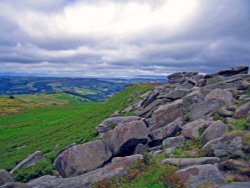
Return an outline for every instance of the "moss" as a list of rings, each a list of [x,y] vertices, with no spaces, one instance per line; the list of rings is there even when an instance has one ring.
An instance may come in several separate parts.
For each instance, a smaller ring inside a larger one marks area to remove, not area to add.
[[[172,151],[172,155],[173,153],[174,157],[179,158],[187,158],[192,157],[190,154],[185,151],[181,149],[176,149]]]
[[[242,118],[242,119],[235,120],[232,124],[233,125],[235,129],[240,130],[247,130],[248,129],[247,124],[247,119],[246,118]]]

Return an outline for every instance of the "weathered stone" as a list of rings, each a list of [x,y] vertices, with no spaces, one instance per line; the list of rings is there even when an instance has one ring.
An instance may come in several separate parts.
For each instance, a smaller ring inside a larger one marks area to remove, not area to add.
[[[200,88],[195,88],[193,91],[182,99],[183,101],[183,109],[186,113],[187,112],[191,109],[193,105],[200,103],[202,100],[203,102],[204,96],[204,95]]]
[[[246,103],[239,107],[236,111],[236,118],[246,118],[247,117],[250,110],[250,101]]]
[[[172,122],[177,119],[177,118],[182,116],[182,111],[181,113],[180,107],[182,103],[182,100],[178,100],[171,103],[164,105],[159,106],[158,109],[155,110],[152,115],[152,122],[153,122],[155,126],[154,127],[155,130],[164,126]]]
[[[223,117],[232,117],[233,116],[233,112],[231,111],[229,111],[225,108],[227,107],[222,107],[218,110],[218,114]]]
[[[113,129],[105,133],[103,137],[103,140],[110,149],[115,156],[122,156],[131,155],[134,151],[135,147],[140,143],[145,144],[147,141],[149,132],[145,123],[141,120],[134,120],[136,121],[132,121],[122,124],[121,124]]]
[[[213,123],[212,121],[208,128],[206,128],[206,129],[201,136],[201,140],[203,144],[207,143],[209,141],[223,136],[228,130],[227,125],[226,125],[221,121],[214,121]]]
[[[164,95],[159,96],[159,98],[166,98],[171,100],[175,100],[180,99],[187,95],[189,92],[189,90],[185,89],[177,89]]]
[[[157,91],[154,91],[150,92],[146,98],[142,101],[141,107],[145,108],[147,106],[152,103],[152,102],[156,100],[156,99],[159,94],[159,92]]]
[[[213,165],[209,164],[205,164],[207,165],[197,165],[189,167],[186,168],[178,171],[177,172],[176,174],[186,183],[189,188],[197,188],[200,186],[202,186],[208,183],[212,183],[216,185],[224,185],[226,184],[226,180],[225,179],[221,174],[217,167]]]
[[[130,121],[142,119],[140,117],[136,116],[121,116],[119,117],[115,117],[109,118],[105,120],[97,126],[97,132],[100,133],[104,133],[111,129],[112,129],[116,126],[122,123],[130,122]]]
[[[249,162],[241,160],[238,160],[230,159],[228,160],[223,162],[219,164],[219,169],[223,170],[224,171],[236,171],[238,174],[250,176],[250,166]]]
[[[210,164],[214,164],[219,162],[220,160],[219,158],[215,157],[203,157],[201,158],[170,158],[166,159],[161,162],[163,164],[168,164],[176,166],[180,168],[185,168],[189,166],[199,165]]]
[[[68,177],[77,176],[96,169],[100,167],[111,158],[112,154],[111,152],[102,141],[94,141],[88,143],[71,147],[65,150],[60,154],[57,157],[54,163],[55,165],[56,170],[60,173],[62,177]]]
[[[198,119],[203,118],[207,115],[216,111],[219,106],[219,102],[216,100],[205,100],[201,101],[197,104],[192,105],[192,106],[189,112],[187,113],[189,120],[193,121]]]
[[[102,168],[101,168],[76,177],[66,178],[55,178],[53,177],[39,178],[28,183],[28,185],[32,186],[34,188],[55,188],[53,187],[60,188],[89,188],[93,187],[93,184],[104,179],[109,179],[114,177],[119,178],[123,176],[127,175],[129,167],[135,165],[138,160],[143,160],[143,156],[141,155],[133,155],[131,156],[115,158],[114,158],[111,163],[106,165]]]
[[[222,188],[249,188],[250,186],[250,182],[236,182],[226,185],[219,187]]]
[[[7,183],[1,186],[0,187],[1,188],[34,188],[26,184],[17,182],[9,182],[11,183]]]
[[[167,77],[171,83],[177,83],[183,81],[188,78],[198,75],[198,72],[177,72],[179,73],[174,73],[170,75],[167,76]]]
[[[40,162],[44,159],[44,156],[42,152],[38,151],[35,152],[22,161],[14,168],[10,171],[11,174],[14,173],[23,168],[28,168],[33,166]]]
[[[202,119],[198,119],[198,120],[193,121],[187,124],[182,127],[182,135],[186,138],[196,139],[199,138],[203,130],[204,130],[210,125],[211,121],[206,120]]]
[[[147,145],[142,144],[138,144],[135,149],[134,154],[144,154],[148,152],[149,148]]]
[[[6,183],[13,182],[13,180],[9,173],[5,170],[4,169],[0,169],[0,186],[5,184]]]
[[[183,136],[178,136],[176,137],[171,137],[164,140],[162,145],[163,145],[164,148],[169,148],[173,147],[178,148],[182,147],[184,145],[185,139]]]
[[[153,141],[157,141],[156,140],[160,141],[168,137],[174,136],[176,133],[180,131],[183,124],[183,122],[181,118],[179,118],[174,121],[170,123],[163,127],[157,129],[153,131],[152,130],[151,136]]]
[[[205,98],[205,99],[209,101],[209,100],[213,100],[214,99],[218,101],[223,104],[229,105],[232,104],[233,100],[233,96],[231,92],[226,90],[219,89],[215,89],[209,93]]]
[[[221,76],[230,77],[234,75],[241,74],[248,74],[248,71],[249,67],[247,66],[237,66],[239,67],[234,67],[220,71],[217,73],[216,74]]]
[[[216,139],[209,141],[204,147],[203,145],[203,149],[207,154],[209,156],[214,156],[222,158],[236,157],[240,156],[241,157],[246,157],[243,152],[242,150],[243,148],[243,144],[242,139],[240,135],[226,135],[221,138]]]

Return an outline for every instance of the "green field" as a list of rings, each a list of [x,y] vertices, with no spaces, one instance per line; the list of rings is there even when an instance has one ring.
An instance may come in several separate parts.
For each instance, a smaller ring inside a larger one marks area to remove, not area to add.
[[[123,109],[136,100],[143,93],[151,89],[150,85],[141,84],[126,88],[125,90],[103,103],[88,103],[80,105],[73,105],[55,106],[35,108],[26,110],[14,115],[4,116],[0,117],[0,167],[9,170],[15,166],[19,162],[35,151],[39,150],[43,152],[48,156],[55,156],[57,151],[70,144],[75,143],[80,143],[96,139],[98,138],[95,129],[98,124],[113,113]]]
[[[80,97],[69,94],[63,93],[49,94],[45,94],[41,93],[43,94],[35,94],[19,95],[15,95],[15,98],[17,98],[30,103],[39,104],[48,106],[55,105],[72,105],[81,104],[85,102],[88,102],[88,100]]]

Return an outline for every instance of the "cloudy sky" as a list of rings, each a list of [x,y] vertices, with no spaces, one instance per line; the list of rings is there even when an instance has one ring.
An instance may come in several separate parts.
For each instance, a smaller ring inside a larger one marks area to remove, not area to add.
[[[112,76],[165,75],[178,71],[197,71],[208,73],[227,67],[238,65],[250,65],[250,0],[244,0],[113,0],[0,0],[0,74],[54,75],[59,76],[82,76],[107,77]]]

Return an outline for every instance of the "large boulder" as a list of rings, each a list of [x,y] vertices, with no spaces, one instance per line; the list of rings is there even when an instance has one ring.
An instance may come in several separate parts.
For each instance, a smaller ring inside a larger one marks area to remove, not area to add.
[[[153,131],[152,130],[151,137],[153,141],[160,141],[166,138],[173,136],[175,136],[176,133],[180,131],[183,124],[183,122],[182,118],[179,118],[174,121],[170,123],[163,127],[157,129]]]
[[[250,186],[250,182],[233,182],[235,183],[231,183],[220,187],[221,188],[249,188]]]
[[[144,121],[140,120],[135,120],[130,122],[129,122],[122,124],[121,124],[113,129],[105,133],[103,137],[103,140],[110,149],[115,156],[124,156],[131,155],[134,151],[135,147],[140,143],[144,144],[147,142],[149,133],[148,129]]]
[[[233,157],[246,157],[242,150],[243,148],[243,143],[242,136],[237,134],[235,135],[226,135],[220,138],[215,139],[210,141],[205,145],[204,144],[203,149],[207,154],[209,156],[215,156],[221,158],[225,158],[225,159]]]
[[[141,155],[132,155],[132,156],[113,158],[111,162],[103,167],[93,171],[87,173],[76,177],[66,178],[55,178],[54,176],[46,177],[41,177],[37,179],[31,181],[27,184],[35,188],[54,188],[52,187],[61,188],[89,188],[93,187],[94,183],[101,181],[105,179],[110,179],[114,177],[119,178],[123,176],[127,175],[129,167],[135,165],[138,161],[143,160],[143,156]]]
[[[219,102],[218,101],[214,99],[215,100],[203,100],[198,103],[191,106],[190,110],[187,114],[190,121],[196,120],[204,117],[216,111],[219,106]]]
[[[230,77],[238,74],[248,74],[249,67],[247,66],[236,66],[238,67],[234,67],[220,71],[216,74],[222,76],[226,77]]]
[[[186,183],[187,187],[192,188],[196,188],[204,186],[208,184],[211,185],[211,184],[215,186],[217,185],[221,186],[226,184],[226,180],[225,179],[220,172],[216,166],[209,164],[205,164],[207,165],[197,165],[185,168],[185,169],[180,170],[176,173],[181,179],[183,181]]]
[[[164,126],[172,122],[183,115],[182,114],[180,107],[182,104],[182,100],[177,100],[173,102],[168,104],[159,106],[158,109],[155,110],[152,115],[152,122],[155,130]]]
[[[199,165],[210,164],[214,164],[219,162],[220,160],[219,158],[215,157],[203,157],[201,158],[168,158],[162,161],[161,163],[164,164],[168,164],[176,166],[180,168],[185,168],[189,166]]]
[[[182,127],[182,135],[186,138],[195,139],[199,138],[203,130],[205,130],[211,123],[211,121],[203,119],[199,119],[194,121],[193,121],[187,124]]]
[[[164,148],[174,148],[172,147],[176,148],[179,148],[183,146],[185,142],[185,138],[182,136],[179,136],[175,137],[171,137],[164,140],[163,140],[162,144]]]
[[[201,136],[201,140],[203,144],[207,143],[209,141],[223,136],[228,130],[227,125],[225,125],[222,121],[218,120],[220,121],[214,121],[210,124],[208,128],[206,128],[206,129]]]
[[[250,163],[246,161],[242,160],[229,159],[229,160],[223,162],[219,164],[219,169],[223,171],[236,172],[239,174],[244,175],[246,175],[250,177]]]
[[[0,187],[1,188],[34,188],[24,183],[16,182],[9,182],[11,183],[7,183],[1,186]]]
[[[179,88],[181,89],[177,89],[166,94],[160,96],[157,98],[166,98],[170,100],[175,100],[180,99],[187,95],[188,94],[190,90],[186,89],[185,89]]]
[[[218,101],[223,104],[229,105],[232,104],[233,100],[233,96],[231,92],[226,90],[219,89],[215,89],[211,91],[205,98],[207,100],[212,100],[214,99]]]
[[[236,118],[246,118],[247,117],[249,112],[250,112],[250,101],[240,106],[236,111]]]
[[[102,134],[122,123],[131,122],[129,121],[138,120],[141,118],[137,116],[118,116],[120,117],[115,117],[109,118],[105,120],[98,125],[96,129],[99,134]]]
[[[28,168],[34,166],[38,163],[42,161],[44,158],[44,156],[42,152],[41,151],[37,151],[35,152],[22,161],[15,167],[10,171],[11,174],[14,173],[23,168]]]
[[[4,169],[0,169],[0,186],[5,184],[6,183],[13,182],[13,180],[9,173],[5,170]]]
[[[67,149],[58,155],[54,163],[56,169],[60,174],[63,177],[68,177],[77,176],[96,169],[100,167],[111,158],[112,154],[108,147],[101,141],[94,141],[85,144],[79,145],[74,146]]]
[[[174,73],[170,75],[167,76],[167,77],[171,83],[178,83],[183,81],[187,79],[188,78],[190,78],[194,76],[198,75],[198,72],[177,72],[179,73]]]

